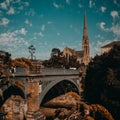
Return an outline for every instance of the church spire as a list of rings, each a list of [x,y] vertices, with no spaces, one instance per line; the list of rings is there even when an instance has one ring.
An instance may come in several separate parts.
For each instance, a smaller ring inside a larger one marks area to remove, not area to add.
[[[86,10],[84,13],[84,25],[83,34],[83,38],[84,36],[87,40],[88,39],[88,35],[87,26],[86,14]]]
[[[90,57],[90,50],[89,45],[88,32],[87,23],[86,14],[86,10],[84,13],[84,20],[83,33],[82,47],[82,49],[84,52],[84,63],[87,65],[89,63]]]

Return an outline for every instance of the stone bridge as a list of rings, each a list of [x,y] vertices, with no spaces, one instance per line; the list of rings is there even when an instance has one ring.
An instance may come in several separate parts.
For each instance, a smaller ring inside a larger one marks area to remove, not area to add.
[[[33,94],[34,88],[29,90],[28,91],[28,87],[31,83],[31,85],[35,84],[38,85],[38,89],[37,90],[39,94],[39,105],[41,105],[48,101],[49,100],[53,98],[62,94],[64,94],[70,91],[71,91],[75,92],[79,94],[80,92],[80,84],[79,80],[80,80],[79,74],[79,70],[74,70],[59,68],[61,69],[55,69],[51,68],[43,69],[39,72],[41,73],[27,73],[24,69],[19,67],[19,69],[18,67],[15,74],[15,78],[14,76],[13,78],[11,73],[10,79],[12,82],[8,84],[1,85],[1,89],[3,92],[3,98],[5,99],[0,98],[0,106],[2,106],[7,99],[12,95],[18,95],[25,99],[27,99],[27,97],[29,94]],[[6,77],[3,76],[1,79],[4,81],[6,81]],[[31,93],[29,92],[32,91]],[[34,87],[36,87],[35,85]],[[9,70],[8,71],[9,73]]]

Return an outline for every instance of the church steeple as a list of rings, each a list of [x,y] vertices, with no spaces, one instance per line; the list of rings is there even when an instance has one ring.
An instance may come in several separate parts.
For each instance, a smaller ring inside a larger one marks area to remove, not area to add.
[[[89,45],[88,32],[87,23],[86,14],[86,10],[84,13],[84,20],[83,33],[82,47],[82,49],[84,52],[84,63],[87,65],[89,63],[90,57],[90,50]]]
[[[84,36],[87,40],[88,38],[88,34],[87,27],[86,14],[86,10],[84,13],[84,23],[83,34],[83,38]]]

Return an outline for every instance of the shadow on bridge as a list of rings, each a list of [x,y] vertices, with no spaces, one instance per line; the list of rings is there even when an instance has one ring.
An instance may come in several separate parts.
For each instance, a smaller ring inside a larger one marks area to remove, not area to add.
[[[48,88],[41,94],[41,96],[40,100],[41,98],[40,103],[41,103],[40,106],[44,106],[45,103],[54,98],[64,94],[68,92],[72,92],[71,91],[79,94],[80,92],[79,91],[79,87],[75,84],[77,83],[75,83],[71,80],[62,80],[58,82],[50,83],[52,84],[48,86],[50,87],[46,87]]]
[[[0,107],[4,104],[7,99],[11,97],[11,95],[18,95],[25,99],[25,94],[23,90],[21,89],[23,88],[19,88],[21,87],[14,85],[12,85],[9,87],[5,90],[4,89],[3,96],[0,96]]]

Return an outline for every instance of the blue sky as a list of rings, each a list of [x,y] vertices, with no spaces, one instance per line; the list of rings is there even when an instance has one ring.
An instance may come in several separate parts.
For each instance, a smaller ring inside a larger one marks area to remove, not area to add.
[[[11,53],[13,58],[20,57],[29,57],[28,47],[32,44],[36,49],[35,55],[39,59],[47,59],[50,57],[51,49],[55,47],[61,50],[66,46],[70,47],[77,50],[81,50],[82,46],[81,47],[83,32],[83,24],[84,10],[86,10],[87,22],[91,56],[95,56],[95,55],[100,53],[100,47],[105,44],[112,41],[116,40],[120,40],[120,0],[0,0],[0,49]]]

